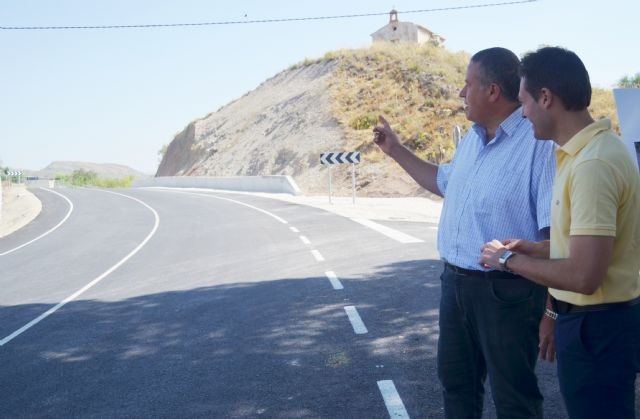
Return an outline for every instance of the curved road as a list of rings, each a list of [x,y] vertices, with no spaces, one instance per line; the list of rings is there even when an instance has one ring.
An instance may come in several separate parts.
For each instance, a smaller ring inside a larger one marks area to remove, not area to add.
[[[34,189],[44,210],[30,225],[0,241],[0,395],[0,417],[163,417],[268,418],[439,418],[443,416],[435,367],[440,265],[434,243],[436,230],[422,223],[385,223],[389,227],[423,240],[419,243],[401,243],[351,220],[313,208],[246,195],[150,189],[110,191],[91,189]],[[540,374],[547,418],[565,418],[552,367],[541,364]],[[496,417],[487,401],[486,417]]]

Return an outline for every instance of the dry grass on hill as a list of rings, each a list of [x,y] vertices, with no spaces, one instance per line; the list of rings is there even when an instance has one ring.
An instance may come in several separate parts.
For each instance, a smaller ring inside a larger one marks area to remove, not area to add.
[[[410,148],[416,151],[420,157],[437,162],[450,159],[453,152],[451,139],[454,127],[458,125],[465,129],[470,125],[464,115],[458,92],[463,83],[469,56],[465,53],[452,53],[443,48],[430,45],[400,44],[377,44],[367,49],[343,50],[327,54],[324,59],[337,59],[338,65],[332,77],[330,88],[333,100],[333,111],[345,131],[346,143],[351,149],[360,150],[370,162],[382,158],[381,152],[371,142],[371,130],[377,122],[377,115],[385,115]]]
[[[589,108],[592,116],[596,119],[600,119],[605,117],[611,119],[614,130],[620,135],[620,131],[618,117],[612,90],[608,89],[594,88],[592,96],[591,105]]]

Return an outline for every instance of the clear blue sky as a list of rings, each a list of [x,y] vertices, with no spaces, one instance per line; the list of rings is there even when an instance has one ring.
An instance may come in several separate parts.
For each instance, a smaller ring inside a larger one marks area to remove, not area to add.
[[[389,21],[387,15],[357,18],[278,23],[144,29],[40,31],[0,31],[0,159],[6,167],[38,170],[57,159],[122,164],[153,174],[158,165],[158,150],[194,119],[202,117],[260,85],[262,81],[306,58],[317,58],[335,49],[368,47],[371,34]],[[479,4],[483,1],[463,0],[412,1],[406,0],[308,1],[115,0],[103,1],[69,0],[0,0],[0,26],[83,26],[232,21],[384,13],[395,7],[401,20],[420,24],[444,36],[448,50],[473,52],[492,46],[505,46],[520,55],[543,44],[558,45],[574,50],[583,58],[595,86],[610,88],[623,76],[640,72],[640,59],[637,30],[640,2],[633,0],[541,0],[529,3],[485,8],[406,14],[400,12],[406,11]]]

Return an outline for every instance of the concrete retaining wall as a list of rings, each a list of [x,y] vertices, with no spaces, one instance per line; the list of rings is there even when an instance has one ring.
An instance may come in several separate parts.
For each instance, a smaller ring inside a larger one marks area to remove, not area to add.
[[[248,176],[226,177],[186,176],[169,176],[165,177],[159,177],[136,179],[133,184],[134,187],[173,187],[196,188],[206,188],[224,190],[252,192],[277,193],[285,193],[295,195],[301,195],[300,190],[293,179],[289,176]]]

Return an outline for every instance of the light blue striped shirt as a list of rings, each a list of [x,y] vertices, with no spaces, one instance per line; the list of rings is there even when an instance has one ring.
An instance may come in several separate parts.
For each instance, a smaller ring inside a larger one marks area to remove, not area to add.
[[[438,235],[438,249],[442,258],[446,261],[461,268],[483,270],[479,263],[481,245],[493,239],[515,239],[540,240],[548,238],[541,230],[549,227],[552,186],[555,170],[554,141],[535,140],[530,122],[522,117],[522,111],[519,107],[498,128],[494,139],[485,145],[486,132],[484,128],[476,124],[467,133],[460,143],[451,163],[440,165],[437,174],[437,185],[445,198],[442,210]]]

